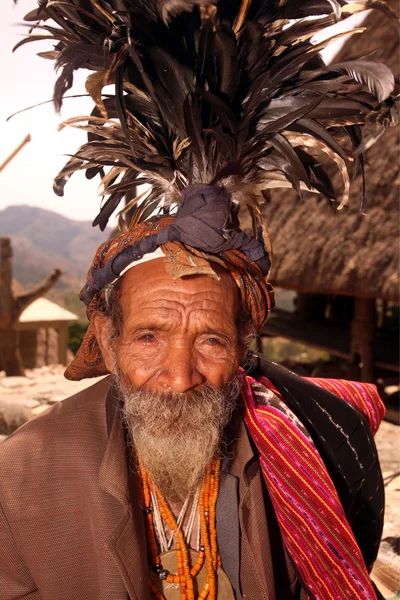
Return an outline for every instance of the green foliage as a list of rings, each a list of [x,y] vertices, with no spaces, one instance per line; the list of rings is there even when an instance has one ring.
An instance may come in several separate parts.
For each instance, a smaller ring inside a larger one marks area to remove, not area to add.
[[[325,361],[329,360],[329,355],[326,351],[311,347],[307,345],[280,337],[268,338],[264,337],[262,341],[262,353],[270,360],[277,362],[283,362],[287,360],[292,360],[293,362],[306,363],[312,363],[320,361]]]
[[[75,314],[79,317],[79,321],[83,323],[87,323],[86,308],[79,298],[79,292],[72,290],[68,290],[64,295],[64,304],[65,308]]]
[[[69,325],[68,347],[75,355],[79,348],[88,327],[88,323],[74,322]]]

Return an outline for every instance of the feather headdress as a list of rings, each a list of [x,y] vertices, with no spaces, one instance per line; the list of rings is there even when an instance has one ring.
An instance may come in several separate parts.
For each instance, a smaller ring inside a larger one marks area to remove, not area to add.
[[[390,8],[380,0],[267,0],[40,0],[38,8],[27,15],[25,20],[33,22],[29,36],[16,45],[47,38],[55,42],[54,49],[40,55],[54,60],[59,75],[54,88],[54,104],[59,110],[65,93],[72,87],[74,71],[83,68],[91,70],[85,85],[96,106],[90,116],[72,118],[62,123],[88,132],[88,141],[71,158],[55,179],[54,191],[61,196],[70,175],[84,169],[88,178],[100,175],[103,205],[94,222],[103,229],[125,196],[129,197],[135,185],[150,184],[151,190],[147,197],[131,199],[130,208],[139,204],[137,220],[143,219],[159,206],[166,212],[179,205],[182,188],[197,183],[224,186],[233,201],[249,211],[255,231],[261,222],[261,206],[272,188],[290,187],[318,191],[340,208],[348,199],[351,172],[356,163],[362,167],[362,126],[373,119],[374,111],[390,110],[390,97],[395,79],[388,68],[365,57],[326,66],[319,53],[333,38],[313,44],[313,37],[326,28],[360,10],[377,9],[390,15]],[[343,182],[340,194],[336,194],[326,164],[330,162],[339,170]],[[103,93],[103,87],[114,85],[114,93]],[[363,34],[363,27],[353,30],[353,34]]]

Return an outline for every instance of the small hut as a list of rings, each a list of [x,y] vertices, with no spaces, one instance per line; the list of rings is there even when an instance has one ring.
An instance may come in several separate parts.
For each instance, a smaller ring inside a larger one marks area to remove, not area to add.
[[[19,319],[17,328],[19,335],[19,345],[23,363],[25,368],[34,368],[52,364],[67,364],[68,326],[70,322],[78,320],[78,316],[53,302],[45,298],[39,298],[30,304],[22,313]]]
[[[399,305],[400,295],[399,270],[399,158],[400,154],[399,129],[393,126],[365,153],[367,192],[367,203],[363,214],[359,209],[362,183],[360,175],[354,182],[349,207],[335,214],[324,200],[308,193],[300,200],[289,192],[274,194],[265,212],[274,245],[272,280],[275,286],[298,292],[296,314],[277,309],[264,331],[265,335],[277,335],[301,341],[327,350],[331,353],[359,366],[358,376],[365,381],[373,381],[376,367],[399,371],[399,351],[397,334],[388,332],[394,325],[386,326],[387,306]],[[398,58],[399,52],[397,24],[374,10],[367,17],[368,33],[352,37],[335,59],[344,61],[344,57],[373,54],[372,60],[385,62],[398,78]]]

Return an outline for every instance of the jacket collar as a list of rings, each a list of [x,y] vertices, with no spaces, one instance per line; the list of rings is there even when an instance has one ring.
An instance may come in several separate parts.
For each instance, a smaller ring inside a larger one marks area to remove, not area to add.
[[[221,555],[227,555],[229,562],[228,570],[232,581],[237,582],[244,575],[243,566],[246,573],[242,582],[242,590],[249,599],[276,598],[275,584],[277,575],[279,584],[286,588],[279,587],[279,598],[287,597],[289,582],[294,580],[295,576],[290,560],[282,545],[278,526],[270,500],[264,487],[257,452],[249,435],[239,408],[233,416],[226,432],[226,449],[222,467],[225,476],[221,480],[220,496],[223,501],[225,512],[229,512],[231,521],[225,515],[217,525]],[[232,555],[232,535],[235,531],[234,523],[237,518],[240,524],[240,537],[236,544],[239,557]],[[240,499],[236,514],[230,504],[236,501]],[[234,490],[229,501],[226,497],[229,487]],[[236,480],[236,489],[232,481]],[[277,567],[278,573],[274,572]]]
[[[224,445],[226,449],[224,453],[225,457],[222,460],[222,470],[239,479],[243,479],[247,488],[250,484],[258,464],[257,457],[254,452],[251,442],[241,414],[241,406],[234,413],[226,429]]]

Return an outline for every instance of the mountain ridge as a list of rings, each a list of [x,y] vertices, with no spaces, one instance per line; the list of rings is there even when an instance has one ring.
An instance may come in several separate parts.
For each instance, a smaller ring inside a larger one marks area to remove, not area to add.
[[[0,212],[0,237],[11,237],[13,252],[13,277],[24,287],[28,287],[39,282],[48,275],[56,267],[63,271],[63,276],[57,285],[58,289],[80,289],[84,282],[86,274],[98,246],[108,238],[111,231],[110,227],[103,232],[97,228],[93,228],[90,221],[75,221],[50,210],[24,205],[8,206]]]

